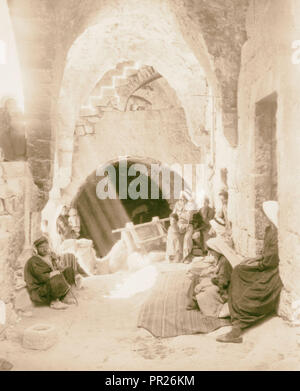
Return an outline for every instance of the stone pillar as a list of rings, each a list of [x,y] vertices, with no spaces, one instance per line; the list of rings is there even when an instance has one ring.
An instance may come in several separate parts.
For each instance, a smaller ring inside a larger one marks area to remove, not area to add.
[[[0,216],[0,299],[6,302],[10,301],[10,296],[14,282],[14,273],[19,267],[17,260],[22,251],[25,239],[24,230],[24,199],[26,180],[26,162],[1,162],[1,169],[0,202],[1,207]]]
[[[53,9],[50,2],[42,2],[34,0],[29,3],[25,0],[11,0],[9,3],[9,8],[16,41],[18,54],[21,67],[24,91],[24,105],[26,121],[28,163],[32,173],[34,181],[41,191],[39,199],[39,209],[41,210],[44,206],[48,196],[48,192],[51,186],[51,167],[52,161],[51,138],[51,110],[53,90],[52,79],[52,70],[55,52],[55,37],[53,13]]]

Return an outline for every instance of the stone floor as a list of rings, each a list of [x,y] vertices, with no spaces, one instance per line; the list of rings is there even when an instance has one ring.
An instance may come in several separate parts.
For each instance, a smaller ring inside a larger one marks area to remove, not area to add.
[[[297,342],[300,338],[300,328],[290,327],[282,319],[275,317],[245,332],[243,344],[221,344],[215,341],[216,336],[229,330],[224,328],[207,335],[180,336],[167,339],[157,339],[145,330],[136,328],[137,318],[140,306],[150,292],[151,278],[149,285],[142,284],[147,290],[134,293],[133,288],[130,297],[119,298],[117,294],[125,290],[117,286],[127,282],[133,287],[135,277],[124,272],[110,275],[97,276],[86,279],[83,289],[79,292],[79,306],[70,306],[66,311],[56,311],[45,307],[33,309],[31,318],[23,317],[13,330],[9,330],[8,339],[0,342],[0,355],[14,365],[12,370],[36,371],[45,370],[241,370],[300,370],[300,346]],[[55,325],[59,333],[59,341],[47,351],[28,350],[22,347],[22,337],[24,329],[36,323],[44,323]],[[162,263],[153,267],[159,272],[179,268],[185,269],[187,265],[170,265]],[[110,297],[113,291],[115,297]],[[141,273],[136,277],[140,279]]]

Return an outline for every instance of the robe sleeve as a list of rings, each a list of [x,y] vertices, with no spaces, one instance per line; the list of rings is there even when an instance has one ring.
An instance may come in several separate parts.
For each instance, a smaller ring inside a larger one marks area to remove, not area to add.
[[[229,284],[231,278],[232,268],[231,264],[228,262],[226,258],[222,256],[219,262],[220,262],[220,267],[219,267],[217,279],[218,279],[218,284],[219,288],[226,288]]]
[[[279,263],[279,258],[277,253],[270,255],[264,257],[260,262],[258,268],[259,266],[259,270],[263,270],[277,267]]]
[[[50,278],[50,274],[51,270],[49,266],[38,258],[33,258],[31,262],[31,266],[32,272],[37,279],[38,280],[43,283],[49,280]]]
[[[273,268],[277,267],[279,263],[278,249],[278,245],[277,230],[274,229],[270,226],[266,228],[264,242],[264,256],[260,262],[259,265],[259,269],[262,270]]]

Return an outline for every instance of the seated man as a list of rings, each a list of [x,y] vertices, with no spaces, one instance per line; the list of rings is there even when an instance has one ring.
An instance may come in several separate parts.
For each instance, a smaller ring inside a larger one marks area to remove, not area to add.
[[[203,249],[201,237],[201,230],[203,229],[204,225],[203,219],[200,210],[193,215],[191,222],[191,224],[193,228],[192,234],[193,246],[192,254],[194,255],[203,255]],[[200,254],[199,253],[200,250]]]
[[[209,199],[205,196],[203,207],[199,211],[194,213],[191,222],[193,228],[192,232],[193,248],[192,254],[197,256],[198,255],[205,255],[207,252],[206,242],[209,237],[209,232],[211,228],[210,224],[210,220],[214,217],[215,212],[214,209],[209,206]]]
[[[215,210],[209,206],[209,198],[205,196],[204,200],[204,204],[202,208],[200,209],[201,217],[202,215],[203,224],[201,228],[201,246],[205,254],[206,251],[207,253],[207,248],[206,243],[209,238],[209,232],[211,228],[210,221],[214,218],[215,214]]]
[[[43,236],[34,242],[34,246],[36,251],[36,255],[34,255],[26,262],[24,270],[24,277],[31,300],[35,303],[50,305],[51,308],[56,309],[64,309],[68,307],[68,305],[76,303],[76,299],[71,290],[71,285],[75,285],[75,272],[71,265],[63,270],[59,270],[55,254],[51,253],[49,247],[48,239]]]

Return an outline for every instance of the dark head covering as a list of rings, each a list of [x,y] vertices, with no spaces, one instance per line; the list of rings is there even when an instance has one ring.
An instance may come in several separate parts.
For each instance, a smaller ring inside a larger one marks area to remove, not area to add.
[[[48,243],[48,239],[44,236],[41,236],[40,238],[34,241],[34,246],[37,247],[44,243]]]

